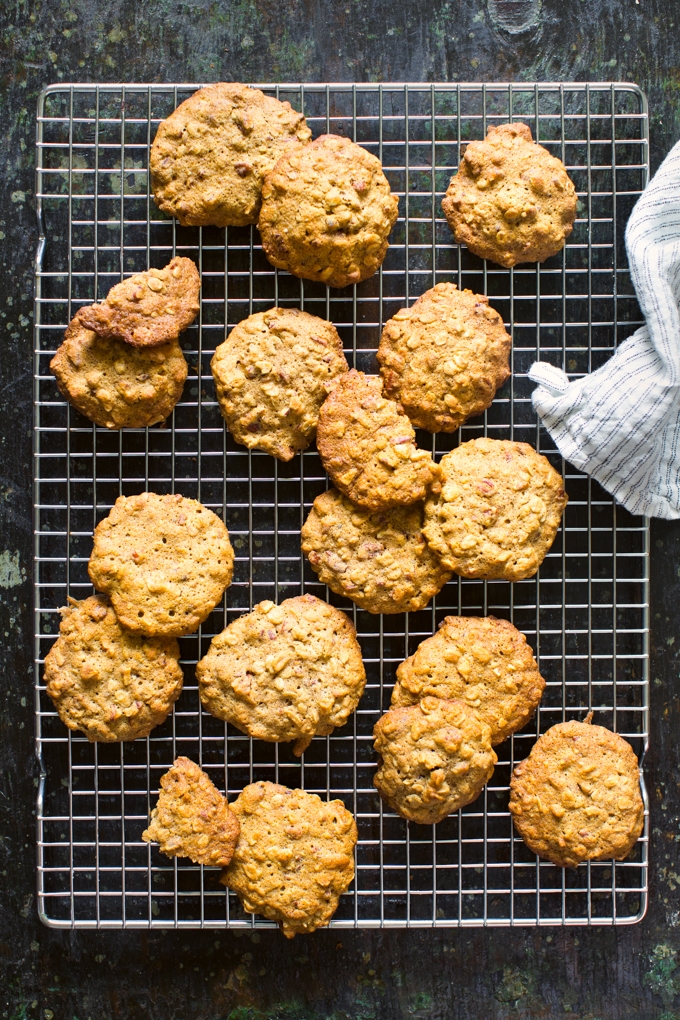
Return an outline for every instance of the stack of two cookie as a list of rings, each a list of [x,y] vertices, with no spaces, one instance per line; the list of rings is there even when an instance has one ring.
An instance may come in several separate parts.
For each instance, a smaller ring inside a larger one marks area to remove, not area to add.
[[[392,194],[379,160],[366,149],[339,135],[325,134],[311,141],[312,133],[301,112],[255,88],[236,83],[218,83],[197,91],[160,124],[150,154],[151,182],[157,206],[184,225],[225,227],[257,224],[266,258],[274,265],[297,276],[341,289],[372,276],[385,258],[389,235],[397,216],[398,199]]]
[[[79,602],[72,600],[62,612],[61,633],[45,658],[45,687],[66,727],[84,732],[90,741],[119,742],[145,737],[166,718],[182,690],[183,674],[179,664],[180,651],[177,638],[194,632],[218,604],[232,579],[234,556],[226,525],[217,515],[197,501],[176,495],[147,492],[130,497],[120,496],[108,516],[97,525],[88,570],[98,594]]]
[[[194,320],[199,310],[199,274],[193,262],[186,257],[175,257],[165,267],[134,275],[113,287],[103,302],[80,308],[71,321],[50,365],[60,391],[78,410],[97,425],[116,430],[125,427],[145,427],[165,420],[181,396],[188,370],[187,364],[177,338]]]

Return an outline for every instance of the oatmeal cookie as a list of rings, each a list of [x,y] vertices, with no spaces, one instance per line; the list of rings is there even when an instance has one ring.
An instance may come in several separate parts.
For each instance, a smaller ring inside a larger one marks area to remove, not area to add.
[[[322,135],[307,146],[288,149],[264,180],[262,205],[258,225],[265,254],[272,264],[297,276],[340,288],[355,284],[372,276],[383,262],[389,245],[387,238],[398,216],[398,197],[392,194],[379,160],[365,149],[346,138],[335,135]]]
[[[74,318],[85,328],[106,339],[118,338],[135,347],[150,347],[167,343],[176,339],[194,320],[199,310],[199,298],[200,280],[197,268],[190,258],[176,257],[162,269],[152,269],[128,278],[113,287],[103,302],[81,308]]]
[[[102,338],[84,327],[76,317],[66,330],[63,342],[50,363],[59,390],[78,410],[97,425],[112,429],[127,427],[146,427],[165,420],[181,396],[188,370],[187,363],[177,341],[150,348],[136,348],[117,338]]]
[[[168,857],[186,857],[198,864],[223,867],[230,864],[239,835],[240,827],[238,819],[209,777],[197,764],[185,757],[178,757],[171,768],[160,778],[160,791],[156,806],[152,811],[149,826],[141,835],[146,843],[157,842],[162,853]]]
[[[308,142],[312,135],[303,115],[295,111],[290,104],[265,95],[262,91],[236,83],[218,83],[199,90],[186,100],[159,126],[150,154],[151,185],[156,203],[161,210],[178,218],[182,225],[241,226],[256,223],[260,209],[263,178],[289,146]]]
[[[429,544],[445,565],[460,575],[470,578],[520,580],[534,575],[554,541],[568,498],[564,489],[564,480],[545,458],[526,443],[481,438],[466,442],[443,457],[440,465],[443,475],[441,493],[426,502],[424,533]]]
[[[511,779],[509,808],[517,831],[531,851],[561,867],[575,867],[587,860],[625,859],[644,829],[644,807],[640,792],[638,760],[629,743],[619,735],[601,726],[590,724],[591,712],[585,722],[570,721],[554,725],[538,739],[527,758],[516,766]]]
[[[533,142],[530,128],[524,123],[515,122],[490,127],[484,141],[472,141],[467,146],[457,174],[452,178],[441,206],[458,243],[464,242],[476,255],[506,267],[525,262],[542,262],[563,249],[566,239],[572,231],[577,209],[577,198],[574,187],[561,160],[550,154],[546,148]]]
[[[201,701],[212,715],[231,723],[251,737],[272,742],[295,741],[294,754],[301,755],[315,735],[327,735],[344,724],[357,705],[364,689],[366,677],[355,629],[345,614],[312,595],[304,595],[283,601],[280,605],[264,600],[252,612],[237,619],[213,639],[207,654],[196,666]]]
[[[357,827],[353,817],[340,800],[324,802],[316,795],[268,782],[260,782],[247,786],[232,805],[241,825],[240,837],[231,863],[223,872],[221,882],[237,894],[246,912],[260,914],[279,923],[287,939],[326,926],[337,909],[340,896],[347,890],[354,876],[354,849],[357,839]]]
[[[54,703],[61,720],[69,729],[82,731],[90,741],[113,742],[128,741],[147,736],[154,727],[164,722],[182,690],[183,676],[179,663],[179,647],[175,638],[139,636],[128,632],[121,627],[107,598],[96,594],[82,601],[70,600],[70,605],[61,610],[60,635],[45,658],[44,675],[47,693]]]
[[[253,314],[236,326],[216,350],[211,363],[218,401],[229,430],[237,441],[249,448],[262,450],[283,461],[288,461],[298,452],[308,447],[315,435],[319,410],[338,376],[348,370],[339,334],[331,323],[297,309],[275,307],[265,312]]]
[[[338,491],[332,489],[317,496],[301,532],[302,549],[320,580],[338,594],[346,596],[367,612],[389,614],[413,612],[423,608],[451,577],[451,572],[443,567],[429,548],[422,533],[423,503],[372,513],[357,507]]]
[[[508,363],[511,342],[500,315],[489,305],[487,297],[465,290],[461,291],[452,283],[441,283],[424,293],[411,308],[404,308],[385,324],[377,354],[385,396],[395,400],[414,425],[432,432],[453,432],[470,417],[480,414],[490,406],[496,391],[510,375]]]
[[[109,594],[118,619],[129,631],[153,635],[178,636],[192,633],[207,618],[231,582],[234,556],[226,526],[218,516],[197,501],[177,494],[159,495],[151,491],[128,497],[120,495],[108,516],[98,524],[94,534],[94,545],[88,567],[90,578],[97,589]]]
[[[492,775],[497,757],[491,746],[491,732],[489,726],[480,720],[476,713],[461,701],[426,697],[414,705],[392,708],[378,720],[374,728],[375,748],[379,756],[374,784],[385,802],[406,820],[422,824],[436,824],[453,812],[475,800]]]
[[[397,680],[392,695],[392,706],[413,704],[427,696],[463,700],[491,729],[491,742],[495,746],[524,726],[534,714],[543,694],[545,684],[526,639],[509,621],[488,617],[449,617],[445,618],[435,634],[421,642],[416,652],[397,667]]]
[[[399,410],[395,402],[382,396],[380,379],[351,370],[341,377],[320,410],[317,429],[317,448],[325,469],[338,489],[357,505],[373,511],[386,510],[399,505],[407,505],[423,500],[429,491],[435,493],[439,491],[441,471],[428,452],[416,447],[414,430],[409,420]]]

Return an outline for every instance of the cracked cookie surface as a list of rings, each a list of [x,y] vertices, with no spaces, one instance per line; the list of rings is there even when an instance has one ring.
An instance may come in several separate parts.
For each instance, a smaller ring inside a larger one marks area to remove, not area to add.
[[[374,783],[384,801],[406,820],[422,824],[436,824],[453,812],[475,800],[492,775],[497,758],[491,746],[491,730],[472,709],[460,701],[426,697],[414,705],[391,708],[374,726],[375,749],[379,757]]]
[[[280,605],[264,600],[253,611],[235,620],[213,639],[207,654],[196,667],[201,702],[212,715],[231,723],[251,737],[272,742],[295,741],[294,754],[301,755],[315,735],[327,735],[344,724],[357,705],[364,689],[366,677],[355,629],[345,614],[312,595],[303,595],[283,601]]]
[[[370,510],[384,510],[400,505],[407,505],[423,500],[428,492],[438,492],[441,471],[428,452],[416,447],[414,430],[408,418],[399,412],[397,404],[382,395],[380,378],[351,370],[341,377],[320,410],[317,428],[317,448],[325,469],[338,489],[357,505]]]
[[[45,658],[44,675],[47,691],[62,721],[69,729],[82,731],[90,741],[114,742],[128,741],[147,736],[153,728],[165,720],[182,690],[183,674],[178,662],[179,646],[174,638],[137,636],[121,627],[107,598],[96,594],[80,602],[75,601],[61,610],[62,617],[59,636]]]
[[[511,779],[509,807],[515,827],[530,850],[561,867],[574,867],[586,860],[622,860],[630,853],[644,827],[644,807],[640,791],[638,760],[630,744],[619,735],[601,726],[590,724],[590,715],[585,722],[573,721],[556,724],[538,739],[527,758],[516,766]]]
[[[476,255],[506,267],[525,262],[541,262],[560,251],[572,230],[577,208],[577,198],[574,187],[561,160],[555,157],[544,147],[535,143],[528,125],[517,122],[490,127],[484,141],[472,141],[467,145],[457,174],[452,178],[441,206],[458,243],[464,242]]]
[[[380,162],[373,154],[348,139],[335,135],[322,135],[308,145],[287,151],[264,180],[262,207],[258,223],[265,255],[273,265],[297,276],[341,288],[364,280],[373,275],[382,263],[389,247],[387,238],[398,216],[398,197],[392,194]]]
[[[136,348],[117,338],[104,338],[85,328],[76,317],[66,330],[63,341],[49,364],[60,391],[79,411],[96,424],[113,430],[125,427],[146,427],[165,420],[181,396],[188,370],[187,362],[177,341],[153,347]]]
[[[429,549],[422,532],[424,508],[422,503],[376,512],[362,510],[337,490],[332,489],[317,496],[301,532],[302,549],[320,580],[338,594],[346,596],[367,612],[391,614],[416,611],[424,607],[451,577],[451,572],[440,565],[438,557]]]
[[[508,621],[490,617],[461,617],[449,616],[444,619],[435,634],[421,642],[414,654],[399,665],[391,700],[393,706],[412,704],[427,696],[465,701],[490,727],[492,745],[499,744],[525,725],[534,714],[543,694],[545,684],[525,636]]]
[[[357,827],[352,815],[340,800],[324,802],[317,795],[267,782],[248,785],[231,806],[240,821],[241,832],[231,864],[224,871],[220,881],[237,894],[245,910],[278,922],[287,939],[326,926],[335,912],[341,895],[347,890],[354,876],[354,850],[357,839]]]
[[[186,757],[177,757],[171,768],[161,777],[158,801],[152,811],[148,828],[141,835],[146,843],[157,842],[162,853],[168,857],[186,857],[198,864],[224,867],[231,862],[241,826],[227,801],[200,766]]]
[[[234,327],[225,341],[216,349],[211,365],[219,405],[228,427],[236,441],[252,449],[262,450],[287,462],[298,452],[308,447],[315,436],[319,410],[338,376],[348,370],[339,334],[331,323],[300,310],[289,308],[272,308],[265,312],[255,313]]]
[[[534,575],[554,541],[568,498],[564,489],[564,480],[545,458],[526,443],[482,438],[466,442],[443,457],[440,463],[443,477],[441,492],[426,502],[424,535],[443,564],[464,577],[491,579],[520,580]]]
[[[162,211],[178,218],[182,225],[242,226],[257,222],[261,204],[263,179],[289,146],[307,143],[312,137],[303,115],[295,111],[290,104],[266,95],[260,90],[236,83],[218,83],[200,90],[183,102],[159,127],[151,149],[150,160],[151,183],[156,203]]]
[[[151,491],[128,497],[120,495],[108,516],[98,524],[94,534],[94,544],[88,567],[90,578],[97,589],[109,595],[120,622],[130,631],[147,634],[181,636],[194,632],[221,599],[232,578],[234,556],[226,526],[217,515],[197,501],[177,494],[159,495]]]
[[[395,400],[414,425],[432,432],[453,432],[470,417],[480,414],[489,407],[497,390],[510,375],[508,364],[511,340],[498,313],[489,306],[488,299],[469,290],[459,290],[454,284],[442,283],[425,292],[410,308],[401,309],[385,324],[377,354],[385,396]]]
[[[153,268],[124,280],[110,290],[103,302],[81,308],[73,319],[102,338],[118,338],[135,347],[151,347],[175,340],[194,320],[199,310],[200,279],[197,268],[190,258],[176,257],[162,269]]]

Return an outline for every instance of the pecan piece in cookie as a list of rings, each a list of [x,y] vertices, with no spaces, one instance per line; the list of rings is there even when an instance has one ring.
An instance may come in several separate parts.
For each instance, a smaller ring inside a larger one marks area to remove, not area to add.
[[[352,369],[340,379],[320,410],[317,431],[317,448],[324,466],[337,488],[359,506],[375,511],[422,501],[429,492],[438,493],[441,471],[428,452],[416,447],[414,430],[408,418],[400,413],[396,403],[382,396],[380,379]]]
[[[76,315],[66,330],[63,341],[49,365],[60,391],[79,411],[96,424],[111,429],[127,427],[147,427],[166,419],[181,396],[188,370],[187,362],[177,341],[153,347],[134,347],[117,338],[104,338],[85,328]]]
[[[386,323],[377,353],[385,395],[396,401],[415,426],[434,432],[453,432],[470,417],[481,414],[491,403],[497,390],[509,376],[508,360],[511,342],[500,315],[489,306],[488,299],[469,290],[459,290],[454,284],[442,283],[424,293],[411,308],[402,309]]]
[[[364,280],[373,275],[382,263],[389,247],[387,238],[398,216],[398,197],[392,194],[378,158],[348,139],[335,135],[322,135],[307,146],[292,148],[284,154],[264,180],[262,205],[258,225],[265,254],[272,264],[297,276],[341,288]]]
[[[215,352],[211,364],[219,406],[235,440],[249,448],[262,450],[285,462],[298,452],[308,447],[315,435],[319,410],[339,375],[348,371],[339,334],[331,323],[297,309],[275,307],[265,312],[255,313],[237,325]]]
[[[548,461],[527,443],[481,438],[466,442],[443,457],[440,466],[443,474],[441,492],[426,502],[424,535],[444,565],[461,575],[469,578],[519,580],[535,574],[555,539],[568,498],[564,488],[564,480]]]
[[[521,728],[531,719],[541,699],[545,685],[525,636],[508,621],[491,617],[449,617],[443,620],[437,632],[420,643],[415,653],[399,665],[391,702],[393,706],[412,704],[427,696],[462,700],[490,726],[492,744],[496,745]]]
[[[231,582],[234,556],[226,526],[217,515],[197,501],[175,494],[159,495],[151,491],[128,497],[120,495],[108,516],[98,524],[94,534],[94,544],[88,567],[90,578],[97,589],[109,594],[118,618],[125,628],[137,633],[179,636],[192,633],[207,618]]]
[[[630,744],[619,735],[599,725],[591,725],[591,712],[585,722],[570,721],[554,725],[536,741],[527,759],[516,766],[511,779],[509,807],[515,827],[531,851],[561,867],[577,867],[582,861],[621,860],[628,856],[644,828],[644,807],[640,791],[638,760]]]
[[[423,518],[423,503],[373,513],[359,508],[338,491],[332,489],[317,496],[301,532],[302,549],[320,580],[338,594],[346,596],[367,612],[391,614],[416,611],[423,608],[451,577],[451,572],[441,565],[438,558],[429,548],[422,532]]]
[[[327,735],[343,724],[355,709],[364,690],[366,677],[355,629],[345,614],[312,595],[305,595],[283,601],[280,605],[264,600],[252,612],[237,619],[213,639],[207,654],[196,666],[201,701],[212,715],[231,723],[251,737],[273,742],[295,740],[294,754],[301,755],[315,735]]]
[[[158,801],[151,814],[149,826],[141,835],[146,843],[157,842],[162,853],[168,857],[186,857],[198,864],[225,867],[232,859],[240,829],[238,819],[209,777],[197,764],[185,757],[178,757],[171,768],[161,777]]]
[[[293,110],[289,103],[264,94],[261,90],[236,83],[218,83],[199,90],[186,100],[159,126],[150,154],[151,182],[155,200],[160,209],[178,218],[182,225],[242,226],[256,222],[260,212],[263,178],[289,146],[308,142],[312,135],[303,115]]]
[[[126,279],[112,288],[103,302],[81,308],[75,318],[82,326],[105,338],[119,338],[132,345],[140,347],[161,345],[176,339],[194,320],[199,310],[199,298],[200,280],[197,268],[190,258],[176,257],[162,269],[151,269]]]
[[[392,708],[378,720],[374,728],[375,746],[379,759],[374,784],[385,802],[407,820],[421,824],[436,824],[453,812],[475,800],[493,773],[497,757],[491,746],[491,732],[489,726],[461,701],[427,697],[414,705]]]
[[[247,786],[231,806],[241,825],[240,837],[231,863],[224,871],[220,881],[237,894],[245,911],[259,914],[278,923],[288,939],[326,926],[337,909],[340,897],[348,888],[354,876],[354,850],[357,839],[357,827],[352,815],[340,800],[324,802],[316,795],[268,782],[260,782]]]
[[[154,727],[165,721],[182,689],[183,674],[178,662],[179,648],[176,639],[132,634],[121,626],[107,598],[98,594],[79,602],[72,600],[69,606],[61,610],[60,634],[45,659],[44,674],[47,692],[54,703],[62,722],[70,729],[82,731],[90,741],[114,742],[128,741],[147,736]]]
[[[457,241],[465,243],[470,250],[481,257],[507,267],[526,262],[541,262],[560,251],[572,230],[577,208],[577,195],[563,163],[544,147],[533,142],[530,128],[525,123],[516,122],[491,126],[484,141],[472,141],[467,146],[457,174],[452,178],[441,206]]]

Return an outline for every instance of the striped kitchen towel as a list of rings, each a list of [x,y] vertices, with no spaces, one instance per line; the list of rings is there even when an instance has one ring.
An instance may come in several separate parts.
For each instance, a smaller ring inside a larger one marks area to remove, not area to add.
[[[621,345],[606,364],[591,374],[571,382],[562,370],[543,362],[534,362],[528,376],[539,385],[532,394],[532,404],[566,460],[595,479],[632,513],[671,519],[680,518],[680,142],[676,144],[636,204],[627,225],[625,239],[633,282],[647,323]]]

